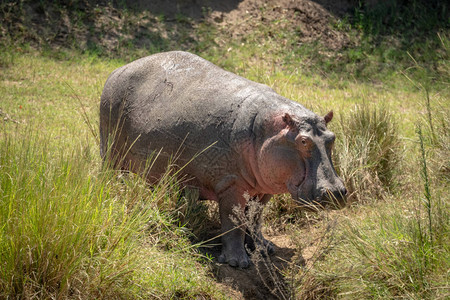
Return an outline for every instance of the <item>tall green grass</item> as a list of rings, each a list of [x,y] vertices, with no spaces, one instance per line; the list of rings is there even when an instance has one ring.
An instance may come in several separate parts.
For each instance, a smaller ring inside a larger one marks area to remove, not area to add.
[[[334,127],[339,138],[337,140],[334,155],[337,171],[343,179],[349,192],[349,201],[362,201],[370,199],[383,197],[384,193],[396,188],[399,183],[400,164],[404,149],[400,137],[396,118],[386,105],[371,105],[364,103],[355,105],[350,112],[342,113]]]
[[[129,299],[210,297],[220,298],[222,293],[213,286],[211,279],[207,278],[208,269],[200,266],[194,247],[188,242],[185,232],[175,226],[176,221],[170,213],[159,208],[158,204],[174,201],[173,196],[177,189],[173,186],[158,185],[152,191],[141,177],[130,175],[120,175],[111,170],[100,168],[99,160],[88,155],[86,148],[61,148],[56,150],[48,147],[50,137],[39,137],[34,128],[27,128],[31,133],[26,133],[19,129],[16,133],[1,132],[0,148],[0,298],[42,299],[53,298],[104,299]]]
[[[389,186],[390,182],[383,182],[383,180],[393,181],[395,172],[409,170],[408,182],[403,182],[402,193],[384,193],[382,202],[371,201],[364,206],[359,206],[349,209],[345,216],[341,216],[339,225],[331,239],[331,243],[324,251],[328,253],[309,270],[300,269],[297,284],[297,294],[303,299],[315,297],[361,299],[373,298],[378,299],[406,298],[411,299],[446,299],[449,294],[448,270],[450,266],[450,230],[448,199],[448,182],[443,182],[434,172],[430,172],[428,164],[429,159],[444,156],[432,150],[438,149],[436,144],[427,144],[423,141],[432,140],[433,133],[428,130],[426,135],[421,129],[425,124],[418,126],[416,140],[417,144],[410,149],[416,154],[413,161],[410,156],[403,156],[411,165],[398,164],[399,156],[392,161],[392,155],[382,149],[394,150],[400,148],[402,143],[395,132],[393,125],[388,125],[382,120],[389,120],[392,116],[386,111],[382,114],[383,118],[375,118],[383,108],[377,109],[365,106],[357,108],[363,111],[352,113],[349,118],[340,120],[342,145],[347,151],[338,153],[338,168],[349,185],[347,172],[351,171],[350,182],[351,192],[361,197],[378,198],[376,190]],[[441,132],[443,128],[448,128],[448,118],[441,118],[440,114],[430,113],[435,126],[435,130]],[[378,180],[378,184],[372,185],[374,178]]]

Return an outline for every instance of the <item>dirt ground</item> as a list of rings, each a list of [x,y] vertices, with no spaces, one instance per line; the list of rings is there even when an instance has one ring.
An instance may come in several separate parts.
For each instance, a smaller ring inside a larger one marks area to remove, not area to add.
[[[197,241],[205,243],[200,249],[201,253],[212,258],[211,268],[219,286],[227,291],[228,295],[234,299],[295,299],[294,291],[289,280],[291,276],[303,276],[307,271],[321,256],[323,251],[327,250],[332,240],[330,238],[337,223],[336,211],[331,211],[313,214],[302,222],[301,229],[294,232],[284,226],[267,224],[263,229],[264,237],[273,243],[276,252],[267,256],[249,253],[252,261],[250,267],[246,269],[235,268],[228,265],[219,263],[217,259],[221,253],[220,228],[218,217],[218,208],[216,202],[206,201],[208,208],[208,215],[206,229]],[[319,219],[323,221],[325,217],[327,226],[316,226]],[[291,269],[294,273],[289,273]]]
[[[220,287],[227,291],[227,294],[234,299],[295,299],[295,289],[291,286],[290,277],[295,276],[298,281],[300,276],[305,276],[312,265],[317,262],[329,248],[333,240],[329,238],[333,234],[333,229],[336,224],[336,219],[330,221],[326,227],[316,227],[312,224],[305,225],[297,234],[297,241],[292,240],[293,235],[289,233],[271,233],[265,232],[264,236],[274,244],[275,253],[266,257],[253,254],[251,255],[252,263],[248,269],[233,268],[226,264],[221,264],[217,262],[217,258],[220,254],[221,249],[219,238],[212,240],[205,248],[200,248],[201,252],[213,258],[211,263],[214,276]],[[211,236],[220,234],[219,230],[211,232]],[[313,289],[310,294],[315,295]],[[308,291],[304,292],[305,296]]]
[[[242,36],[251,31],[255,21],[259,24],[270,24],[284,19],[288,22],[279,23],[279,26],[283,26],[297,34],[299,43],[306,43],[319,41],[328,48],[332,50],[336,50],[346,46],[350,43],[349,39],[346,33],[334,29],[329,25],[334,22],[335,18],[333,12],[324,8],[327,3],[319,4],[318,2],[306,0],[282,0],[278,1],[260,0],[244,0],[234,9],[227,12],[215,11],[211,12],[211,17],[222,26],[228,28],[232,28],[230,34],[234,37]],[[341,5],[327,6],[325,7],[334,7],[334,11],[343,13],[346,9],[345,2]],[[329,4],[334,3],[328,0]]]
[[[251,266],[247,269],[234,268],[226,264],[221,264],[217,262],[217,258],[220,254],[220,239],[213,240],[211,244],[217,245],[212,247],[203,248],[201,251],[213,257],[212,269],[219,284],[225,287],[229,294],[235,299],[280,299],[281,293],[288,294],[284,287],[285,283],[280,272],[285,269],[292,261],[295,255],[295,247],[288,235],[281,235],[266,236],[275,246],[275,253],[266,258],[258,263],[252,262]],[[303,258],[299,260],[304,264]],[[221,232],[217,231],[217,235]]]

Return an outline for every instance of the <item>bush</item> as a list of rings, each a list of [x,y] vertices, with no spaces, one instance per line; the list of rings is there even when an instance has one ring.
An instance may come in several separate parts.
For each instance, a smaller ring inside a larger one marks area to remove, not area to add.
[[[383,194],[396,188],[399,182],[399,174],[401,158],[403,150],[401,141],[398,132],[397,123],[394,117],[385,106],[376,107],[365,104],[356,105],[351,112],[345,115],[341,114],[335,129],[337,136],[334,157],[337,171],[344,181],[349,193],[349,201],[364,201],[373,197],[380,198]]]

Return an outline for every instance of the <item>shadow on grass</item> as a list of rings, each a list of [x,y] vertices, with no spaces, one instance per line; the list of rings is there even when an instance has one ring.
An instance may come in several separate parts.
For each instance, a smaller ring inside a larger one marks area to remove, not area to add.
[[[241,0],[225,1],[100,1],[95,4],[88,0],[68,1],[38,1],[27,0],[19,2],[11,1],[5,1],[0,4],[0,45],[7,46],[12,44],[18,46],[29,45],[41,49],[53,51],[73,49],[86,53],[114,58],[133,59],[143,55],[170,50],[187,50],[195,48],[197,44],[202,42],[197,32],[197,26],[209,12],[214,11],[227,12],[236,8]]]

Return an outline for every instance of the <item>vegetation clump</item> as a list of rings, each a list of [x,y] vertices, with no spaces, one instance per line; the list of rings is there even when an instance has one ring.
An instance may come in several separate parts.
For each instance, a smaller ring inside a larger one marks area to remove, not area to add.
[[[361,201],[383,197],[384,193],[394,189],[399,183],[399,175],[401,166],[402,144],[399,134],[395,117],[386,106],[371,106],[367,104],[358,104],[349,112],[341,115],[335,127],[339,136],[335,150],[336,163],[338,172],[342,177],[349,192],[349,201]]]
[[[161,209],[158,203],[172,201],[171,196],[177,189],[174,185],[156,185],[152,191],[141,177],[119,175],[110,170],[97,170],[91,167],[99,160],[85,156],[86,147],[67,152],[62,149],[47,148],[48,140],[20,131],[16,134],[8,134],[7,138],[0,141],[0,221],[2,225],[0,233],[0,298],[75,298],[88,299],[97,298],[120,299],[126,298],[147,299],[159,295],[169,298],[177,296],[194,297],[207,294],[221,297],[220,291],[212,289],[211,280],[207,278],[208,270],[200,267],[199,260],[195,250],[188,241],[186,233],[173,225],[177,222],[168,212]]]

